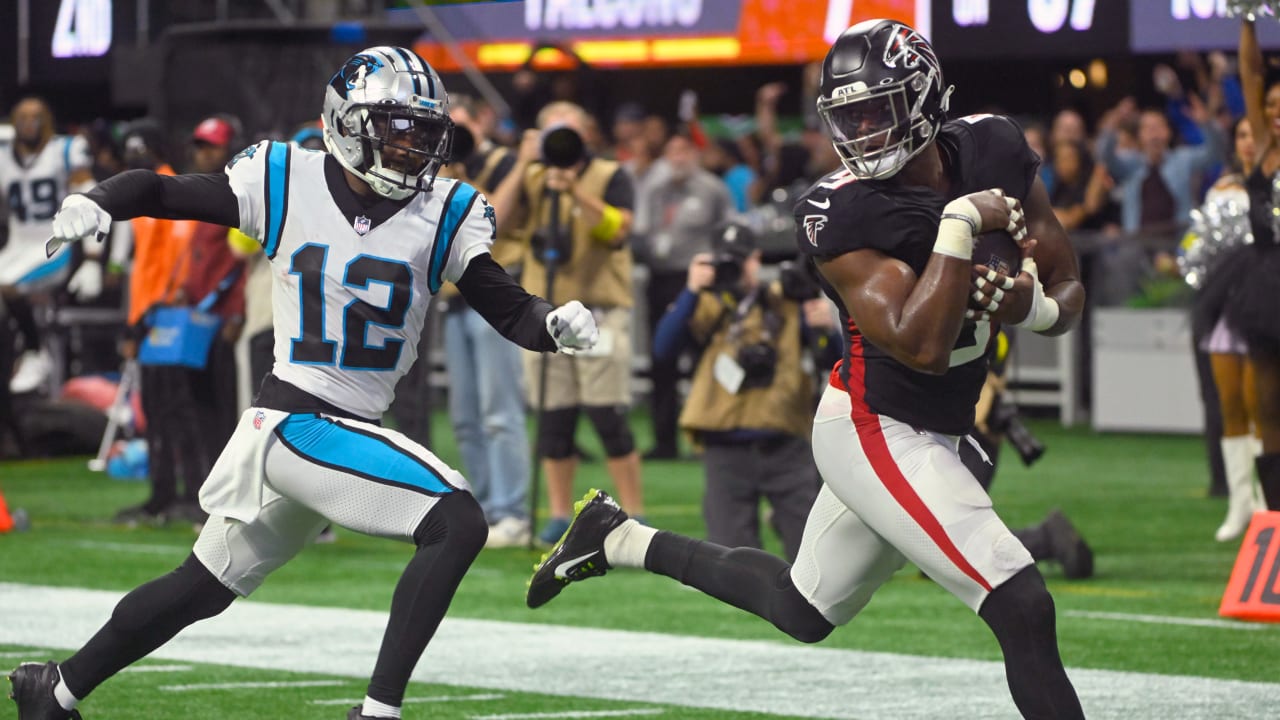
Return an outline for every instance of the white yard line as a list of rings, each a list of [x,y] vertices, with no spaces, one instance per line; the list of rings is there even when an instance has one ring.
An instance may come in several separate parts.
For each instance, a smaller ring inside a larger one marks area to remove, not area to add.
[[[125,553],[172,556],[181,558],[184,554],[191,552],[189,546],[135,543],[123,543],[88,541],[62,541],[50,540],[50,544],[66,545],[86,549]]]
[[[170,685],[160,686],[158,690],[173,692],[180,692],[216,690],[265,689],[318,687],[339,686],[349,684],[347,680],[311,680],[309,681],[258,681]]]
[[[590,711],[571,711],[478,715],[469,716],[471,720],[522,720],[596,718],[640,716],[649,716],[662,714],[664,710],[648,708]]]
[[[925,657],[807,646],[789,641],[746,641],[551,625],[446,618],[413,676],[416,681],[503,692],[521,692],[842,720],[874,720],[955,717],[977,720],[1018,718],[999,662]],[[387,616],[382,612],[239,601],[221,616],[190,627],[151,657],[156,660],[213,664],[362,680],[373,666]],[[1263,717],[1273,715],[1280,684],[1073,668],[1070,673],[1090,719],[1221,718]],[[94,634],[122,595],[117,592],[0,583],[0,644],[75,649]],[[1188,653],[1203,650],[1205,668],[1215,662],[1201,630],[1169,627],[1165,633],[1197,633],[1187,639]],[[838,632],[853,633],[863,619]]]
[[[137,665],[125,668],[120,672],[137,673],[157,673],[180,672],[187,672],[193,669],[191,665]]]
[[[1062,613],[1068,617],[1074,617],[1090,619],[1157,624],[1253,631],[1275,629],[1271,625],[1240,621],[1137,614],[1069,610]]]
[[[497,693],[480,693],[482,694],[459,695],[413,698],[405,698],[401,704],[441,703],[450,702],[464,702],[471,701],[475,702],[499,700],[504,699],[505,695]],[[363,698],[356,699],[319,699],[310,701],[314,705],[340,705],[353,706],[363,702]]]

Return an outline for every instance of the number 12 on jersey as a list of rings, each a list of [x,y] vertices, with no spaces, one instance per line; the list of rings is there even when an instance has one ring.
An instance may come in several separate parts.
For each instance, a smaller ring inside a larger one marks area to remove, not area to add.
[[[379,346],[370,344],[368,337],[370,325],[395,331],[403,327],[412,298],[413,276],[408,263],[361,254],[351,260],[344,271],[343,286],[365,290],[375,283],[387,285],[390,289],[387,305],[380,307],[358,299],[351,300],[343,309],[343,336],[340,341],[326,337],[325,308],[326,303],[325,270],[328,258],[328,247],[309,242],[294,252],[290,259],[289,274],[298,275],[300,332],[292,341],[290,361],[299,364],[333,365],[338,357],[342,369],[379,371],[392,370],[397,366],[404,343],[404,339],[387,339]]]

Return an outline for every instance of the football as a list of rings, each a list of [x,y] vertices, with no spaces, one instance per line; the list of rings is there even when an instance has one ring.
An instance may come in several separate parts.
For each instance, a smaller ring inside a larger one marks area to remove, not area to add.
[[[1012,277],[1016,274],[1021,264],[1021,249],[1010,233],[1003,230],[996,230],[983,233],[978,236],[975,243],[972,258],[973,265],[984,265],[991,269]]]

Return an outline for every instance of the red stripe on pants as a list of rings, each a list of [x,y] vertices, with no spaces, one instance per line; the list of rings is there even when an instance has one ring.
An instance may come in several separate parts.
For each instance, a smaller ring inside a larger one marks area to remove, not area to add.
[[[871,412],[865,400],[865,365],[862,335],[852,332],[849,356],[849,382],[846,388],[839,376],[839,365],[832,371],[831,383],[850,394],[852,408],[851,415],[862,448],[879,480],[894,499],[926,533],[945,555],[965,574],[990,593],[992,587],[967,560],[951,540],[939,522],[902,473],[887,446],[879,416]]]

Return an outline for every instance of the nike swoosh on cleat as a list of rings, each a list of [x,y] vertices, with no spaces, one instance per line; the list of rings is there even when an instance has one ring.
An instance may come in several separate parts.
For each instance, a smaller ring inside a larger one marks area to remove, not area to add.
[[[806,201],[820,209],[828,209],[830,206],[830,198],[826,198],[821,203],[813,199],[809,199]]]
[[[589,559],[600,552],[597,550],[573,559],[568,560],[557,565],[554,570],[554,577],[561,579],[565,579],[568,577],[566,572],[583,561]]]

